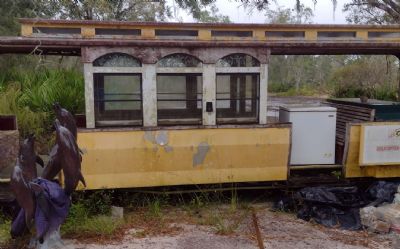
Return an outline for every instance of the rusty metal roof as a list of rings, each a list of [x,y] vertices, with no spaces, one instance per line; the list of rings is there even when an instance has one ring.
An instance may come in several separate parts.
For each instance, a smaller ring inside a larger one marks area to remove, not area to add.
[[[355,42],[350,43],[344,42],[335,42],[337,43],[319,41],[313,42],[279,42],[257,41],[200,41],[182,40],[178,41],[164,40],[128,40],[106,39],[61,38],[37,38],[15,37],[0,37],[0,54],[11,53],[38,54],[55,54],[79,56],[81,52],[81,47],[111,46],[112,47],[185,47],[189,48],[206,47],[232,47],[267,48],[271,49],[271,54],[280,55],[293,55],[298,54],[309,55],[348,54],[391,54],[395,55],[399,54],[400,48],[400,43],[396,42]]]

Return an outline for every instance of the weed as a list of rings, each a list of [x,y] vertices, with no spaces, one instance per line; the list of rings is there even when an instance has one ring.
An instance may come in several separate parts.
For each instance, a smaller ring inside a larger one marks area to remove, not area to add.
[[[72,205],[68,216],[65,223],[63,224],[61,229],[62,233],[68,237],[83,237],[102,236],[109,237],[113,235],[123,224],[123,220],[118,219],[108,216],[103,215],[99,215],[91,216],[85,206],[81,203],[77,203]]]
[[[111,207],[114,194],[114,190],[95,190],[97,191],[79,192],[74,193],[73,198],[78,204],[83,206],[83,208],[87,211],[87,215],[109,215],[111,211]]]
[[[153,217],[158,217],[158,218],[162,216],[160,200],[157,198],[153,200],[149,200],[148,205],[148,215],[152,216]]]
[[[5,218],[0,216],[0,248],[3,244],[4,245],[9,242],[11,238],[10,233],[10,231],[11,221]]]
[[[232,186],[230,204],[230,208],[232,212],[236,211],[237,208],[239,203],[237,191],[236,187]]]

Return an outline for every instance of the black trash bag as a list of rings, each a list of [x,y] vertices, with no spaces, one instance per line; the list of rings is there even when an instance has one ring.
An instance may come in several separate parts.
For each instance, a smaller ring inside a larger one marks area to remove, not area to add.
[[[335,227],[350,230],[358,230],[362,228],[359,211],[363,207],[370,205],[376,206],[384,202],[392,202],[400,182],[391,182],[379,181],[374,183],[366,190],[360,190],[357,186],[343,187],[306,187],[296,192],[294,203],[287,199],[281,198],[275,204],[278,210],[288,211],[291,207],[292,202],[294,206],[293,210],[297,210],[297,217],[306,221],[313,220],[318,223],[328,227]]]
[[[347,230],[360,230],[362,227],[359,214],[359,209],[357,208],[341,209],[326,205],[316,204],[311,206],[305,205],[297,212],[297,217],[306,221],[310,221],[312,219],[319,224],[323,225],[327,227],[332,227],[341,228]]]
[[[357,187],[308,187],[303,189],[302,189],[296,193],[296,197],[302,205],[297,213],[297,217],[307,221],[313,219],[318,223],[328,227],[336,227],[348,230],[357,230],[361,229],[361,223],[359,213],[359,207],[364,206],[367,202]]]
[[[341,213],[337,213],[338,220],[340,224],[340,227],[347,230],[358,230],[362,229],[362,227],[360,215],[360,209],[358,208],[351,208],[345,210]]]
[[[373,205],[378,205],[385,202],[389,202],[389,203],[393,202],[394,196],[397,191],[398,185],[399,187],[399,182],[393,182],[377,181],[379,182],[374,182],[366,191],[366,195],[369,200],[375,204]]]
[[[364,198],[362,193],[360,192],[358,188],[354,186],[355,187],[309,187],[302,189],[296,193],[296,198],[301,200],[305,202],[310,202],[323,204],[327,204],[340,207],[359,207],[364,205],[367,203]]]

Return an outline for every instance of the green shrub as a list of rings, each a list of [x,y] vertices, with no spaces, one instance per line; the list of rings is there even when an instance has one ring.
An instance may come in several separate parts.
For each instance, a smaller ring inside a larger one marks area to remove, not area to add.
[[[11,69],[5,71],[0,74],[0,115],[16,115],[19,129],[21,136],[24,137],[33,132],[39,139],[38,143],[44,143],[44,147],[49,147],[50,145],[46,144],[51,133],[52,122],[54,121],[54,115],[52,105],[56,101],[73,113],[82,113],[84,110],[84,82],[82,73],[75,70],[58,69],[22,70]]]
[[[10,238],[11,240],[10,231],[11,221],[0,213],[0,249],[1,247],[1,246],[9,242]]]
[[[68,216],[64,224],[62,225],[61,230],[64,235],[77,236],[109,236],[113,235],[118,228],[123,224],[123,220],[117,219],[109,216],[101,215],[90,215],[90,213],[86,206],[83,203],[79,202],[72,205]]]
[[[268,91],[272,93],[280,93],[289,91],[293,86],[292,84],[289,84],[281,82],[270,82],[268,86]]]
[[[338,85],[336,86],[332,94],[332,97],[339,98],[358,98],[364,95],[372,99],[386,100],[393,101],[397,101],[398,97],[398,93],[395,87],[388,84],[383,84],[381,85],[377,85],[373,87],[368,88],[364,88],[360,86],[354,85],[356,86],[346,85],[348,86]]]

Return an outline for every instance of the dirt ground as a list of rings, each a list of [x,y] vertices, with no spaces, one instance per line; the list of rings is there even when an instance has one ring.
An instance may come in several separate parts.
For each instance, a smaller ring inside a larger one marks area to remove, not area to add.
[[[184,216],[202,216],[201,212],[188,213],[170,210],[171,215],[176,217],[167,224],[175,232],[171,233],[146,235],[141,228],[131,228],[125,232],[124,238],[120,241],[113,241],[100,244],[84,244],[74,240],[65,240],[66,248],[89,249],[112,249],[116,248],[137,249],[220,249],[231,249],[235,248],[246,249],[260,248],[257,243],[256,235],[251,211],[244,211],[234,217],[226,216],[218,222],[207,224],[199,224],[195,222],[196,218]],[[292,248],[301,249],[311,248],[326,249],[384,249],[395,248],[392,242],[394,235],[382,235],[370,233],[363,231],[347,231],[327,228],[320,225],[298,219],[294,214],[270,211],[271,203],[251,205],[247,210],[255,209],[263,242],[266,249],[288,249]],[[230,212],[228,207],[223,212]],[[212,212],[211,208],[206,212]]]

